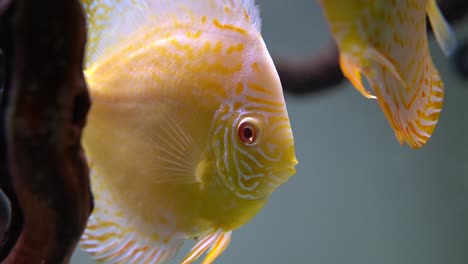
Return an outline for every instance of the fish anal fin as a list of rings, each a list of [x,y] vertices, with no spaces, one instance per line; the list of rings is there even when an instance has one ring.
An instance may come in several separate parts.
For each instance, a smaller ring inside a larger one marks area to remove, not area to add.
[[[188,264],[192,263],[198,259],[201,255],[207,252],[207,255],[201,264],[210,264],[214,262],[224,251],[229,245],[231,240],[232,231],[226,232],[220,229],[219,229],[202,238],[195,244],[186,256],[181,262],[181,264]]]
[[[433,30],[436,40],[442,51],[446,56],[450,56],[456,48],[457,42],[455,34],[453,30],[448,23],[441,12],[435,0],[428,0],[427,3],[426,10],[428,15],[429,21]]]
[[[384,67],[376,67],[375,73],[369,81],[376,94],[380,106],[390,125],[393,130],[397,140],[400,144],[407,143],[412,149],[420,149],[425,145],[431,136],[437,124],[443,103],[443,84],[434,65],[429,60],[430,66],[430,71],[426,72],[424,76],[428,81],[419,82],[420,87],[413,87],[414,93],[408,93],[402,83],[398,80]]]
[[[405,141],[404,137],[400,131],[398,130],[396,130],[394,131],[395,137],[400,145],[402,146],[403,145]]]
[[[80,246],[82,250],[91,255],[93,259],[100,262],[115,263],[137,263],[156,263],[154,264],[164,263],[176,253],[182,244],[183,240],[174,241],[166,244],[161,241],[158,243],[151,243],[145,244],[137,237],[132,237],[132,233],[127,233],[123,230],[114,230],[118,232],[110,232],[110,228],[101,228],[96,230],[96,232],[86,230],[80,242]]]
[[[175,255],[184,242],[183,238],[176,235],[168,233],[164,235],[157,233],[152,234],[153,230],[145,230],[143,226],[134,223],[132,224],[128,223],[127,215],[114,206],[105,202],[112,199],[112,196],[108,196],[100,192],[95,201],[95,207],[88,221],[87,226],[80,240],[79,245],[82,250],[90,255],[95,260],[99,262],[114,263],[150,263],[159,264],[166,263],[171,257]],[[101,186],[92,186],[98,188]]]
[[[440,77],[440,74],[432,62],[430,60],[430,72],[427,74],[430,74],[429,90],[429,99],[422,109],[417,112],[417,116],[413,122],[412,133],[413,137],[416,142],[411,147],[418,149],[425,145],[426,143],[432,135],[436,127],[443,107],[444,91],[444,85]]]
[[[414,148],[418,147],[417,146],[413,139],[411,135],[405,132],[405,126],[407,126],[406,120],[402,120],[400,114],[398,106],[399,102],[394,101],[391,94],[382,94],[389,89],[382,81],[380,74],[379,74],[373,78],[369,80],[378,98],[378,102],[380,107],[390,126],[394,133],[396,139],[399,144],[402,145],[406,142],[409,145]],[[401,85],[398,82],[397,85]],[[404,115],[407,113],[403,113],[403,117]],[[391,87],[394,89],[396,87]]]
[[[419,101],[413,110],[413,118],[409,119],[407,124],[403,132],[404,133],[404,137],[410,147],[414,149],[420,149],[426,144],[431,137],[436,127],[443,107],[444,91],[444,85],[437,70],[432,61],[429,61],[430,65],[429,68],[430,70],[425,77],[429,79],[427,88],[425,86],[426,93],[426,97],[420,96],[423,94],[419,94],[415,100]]]
[[[380,87],[391,91],[391,98],[395,106],[391,108],[382,95],[380,96],[380,100],[381,107],[385,114],[395,134],[395,137],[401,146],[406,141],[411,147],[415,148],[420,145],[414,141],[413,137],[403,130],[400,118],[400,111],[408,111],[408,109],[403,110],[398,108],[410,108],[400,95],[405,94],[411,91],[412,87],[409,87],[396,63],[394,62],[384,54],[376,49],[371,48],[366,50],[368,58],[373,61],[381,67],[382,67],[385,74],[389,74],[397,82],[388,83],[388,77],[386,82],[382,79],[376,82],[372,85],[375,91],[380,84],[382,84],[387,87]],[[380,74],[379,77],[373,76],[375,78],[384,78]]]
[[[376,99],[376,97],[366,90],[363,84],[362,83],[361,70],[355,63],[354,64],[352,59],[349,55],[342,53],[341,52],[339,59],[340,67],[344,75],[351,83],[365,98],[372,99]]]

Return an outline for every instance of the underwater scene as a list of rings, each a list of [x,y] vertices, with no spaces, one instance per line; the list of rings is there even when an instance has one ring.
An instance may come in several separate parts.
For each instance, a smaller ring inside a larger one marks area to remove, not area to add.
[[[95,206],[86,229],[70,263],[75,264],[110,263],[233,263],[402,264],[468,264],[468,69],[468,19],[446,22],[435,0],[255,0],[159,0],[141,0],[103,1],[83,0],[89,25],[85,72],[92,102],[83,136],[83,145],[90,167]],[[339,73],[326,78],[333,67],[339,68]],[[323,81],[309,81],[323,73]]]

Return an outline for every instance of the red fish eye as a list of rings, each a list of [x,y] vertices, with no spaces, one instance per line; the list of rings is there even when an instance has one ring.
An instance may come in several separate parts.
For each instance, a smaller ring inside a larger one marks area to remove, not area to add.
[[[255,123],[249,120],[246,120],[241,122],[238,128],[238,136],[241,142],[247,145],[251,145],[257,142],[257,127]]]

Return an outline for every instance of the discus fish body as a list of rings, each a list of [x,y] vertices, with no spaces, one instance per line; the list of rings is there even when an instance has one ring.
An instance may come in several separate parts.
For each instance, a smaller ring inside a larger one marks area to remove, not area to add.
[[[452,53],[456,46],[455,35],[443,17],[435,0],[318,0],[323,10],[328,22],[330,30],[338,46],[340,53],[340,65],[343,72],[357,90],[367,98],[376,98],[392,128],[400,144],[406,143],[413,148],[418,149],[425,145],[431,136],[437,124],[443,106],[444,86],[438,71],[433,63],[427,41],[426,13],[432,26],[436,39],[444,54],[448,55]],[[375,95],[366,90],[361,79],[361,74],[366,77]]]
[[[84,1],[90,27],[86,76],[92,99],[92,104],[83,136],[83,145],[91,170],[91,182],[95,198],[95,207],[80,244],[83,249],[100,261],[135,263],[164,263],[174,255],[185,240],[197,238],[197,242],[182,263],[190,263],[208,251],[203,263],[212,263],[230,243],[232,231],[250,221],[265,204],[272,192],[291,177],[295,172],[296,159],[293,136],[279,78],[260,32],[260,20],[254,1],[228,0],[181,1],[123,0],[111,6],[104,1]]]

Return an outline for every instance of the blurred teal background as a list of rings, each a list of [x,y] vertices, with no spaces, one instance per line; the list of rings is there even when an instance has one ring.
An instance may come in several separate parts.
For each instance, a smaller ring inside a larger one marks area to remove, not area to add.
[[[417,151],[398,144],[382,112],[375,101],[365,99],[346,81],[340,88],[321,94],[300,98],[287,95],[286,100],[295,136],[297,155],[300,163],[295,176],[275,192],[267,205],[249,224],[234,232],[231,245],[216,263],[227,264],[280,263],[299,264],[306,263],[329,264],[468,264],[468,83],[457,79],[449,60],[443,56],[435,41],[431,38],[431,48],[435,63],[439,69],[446,86],[445,105],[437,128],[429,143],[421,150]],[[256,0],[261,7],[264,40],[273,56],[285,56],[299,59],[318,51],[329,42],[330,37],[324,17],[314,0]],[[78,250],[72,260],[71,264],[84,264],[93,263],[87,255]],[[468,37],[468,21],[456,28],[458,38]],[[191,246],[191,241],[182,248],[173,264],[180,260]]]

